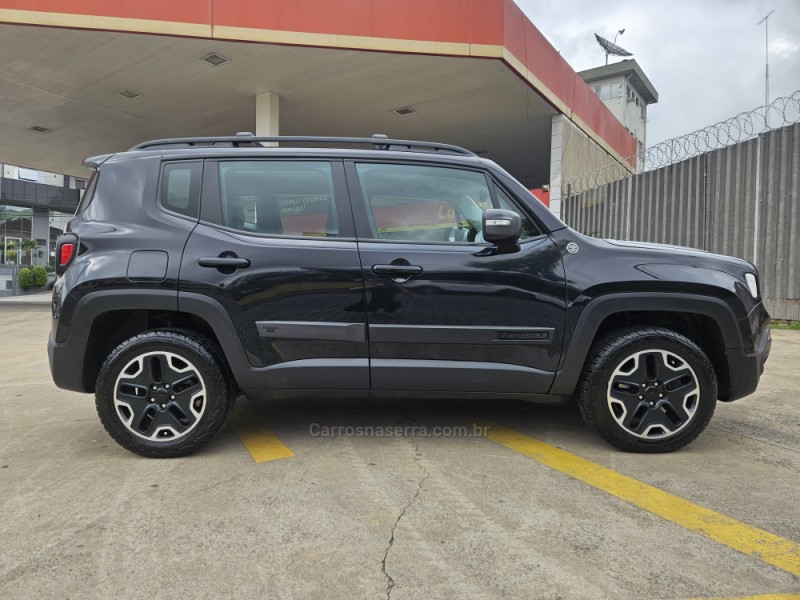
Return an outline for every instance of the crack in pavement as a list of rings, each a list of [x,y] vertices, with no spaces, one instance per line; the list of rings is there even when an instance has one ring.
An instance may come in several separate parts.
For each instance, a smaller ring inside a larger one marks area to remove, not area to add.
[[[724,432],[757,442],[762,443],[785,450],[795,453],[800,453],[800,449],[793,448],[779,443],[773,442],[763,438],[755,437],[755,436],[725,428],[717,425],[709,425],[708,428],[711,429]],[[746,426],[744,424],[733,421],[732,424],[740,426]]]
[[[400,521],[420,494],[424,482],[430,477],[430,473],[422,466],[420,459],[422,455],[419,451],[419,444],[416,438],[411,437],[415,444],[414,449],[415,454],[414,459],[418,466],[426,475],[419,481],[417,489],[414,495],[401,512],[392,527],[390,539],[381,562],[381,566],[382,572],[387,578],[386,594],[387,600],[390,600],[392,590],[395,585],[395,581],[386,570],[386,564],[389,553],[394,544],[395,538],[395,531]]]

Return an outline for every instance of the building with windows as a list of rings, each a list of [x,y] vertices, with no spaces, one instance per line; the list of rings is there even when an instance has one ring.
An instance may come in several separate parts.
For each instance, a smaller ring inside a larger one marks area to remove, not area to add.
[[[0,163],[0,253],[0,265],[14,262],[18,264],[48,264],[54,256],[56,238],[64,229],[79,200],[86,181],[82,178]],[[19,256],[19,249],[23,240],[37,240],[37,248],[29,258]],[[9,255],[9,249],[14,253]]]
[[[623,124],[626,129],[636,139],[638,163],[642,164],[646,147],[647,106],[658,101],[658,93],[635,59],[629,59],[583,71],[578,73],[616,118]]]

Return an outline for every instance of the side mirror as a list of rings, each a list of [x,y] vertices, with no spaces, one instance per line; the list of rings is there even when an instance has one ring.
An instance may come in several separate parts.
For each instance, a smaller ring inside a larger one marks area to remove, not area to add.
[[[518,242],[521,234],[521,216],[515,212],[507,210],[490,208],[483,211],[483,237],[485,241],[500,246],[514,245]]]

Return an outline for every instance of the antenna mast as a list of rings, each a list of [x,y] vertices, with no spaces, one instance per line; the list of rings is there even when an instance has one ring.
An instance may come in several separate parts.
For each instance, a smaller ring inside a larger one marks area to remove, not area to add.
[[[768,42],[768,19],[775,11],[774,9],[767,14],[758,24],[765,23],[765,53],[766,57],[765,72],[765,114],[767,109],[766,108],[769,104],[769,66],[768,57],[769,53]]]

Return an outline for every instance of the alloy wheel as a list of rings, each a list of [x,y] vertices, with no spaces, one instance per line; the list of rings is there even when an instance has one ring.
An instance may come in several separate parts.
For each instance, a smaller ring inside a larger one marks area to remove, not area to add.
[[[649,349],[634,353],[621,361],[611,375],[607,390],[607,402],[612,415],[618,425],[631,435],[648,440],[669,438],[682,430],[693,420],[699,405],[701,391],[697,376],[689,364],[677,354],[662,349]]]
[[[207,392],[205,383],[198,368],[181,356],[167,351],[141,353],[125,365],[116,380],[113,395],[114,408],[122,424],[132,433],[141,438],[152,441],[175,441],[185,436],[197,426],[207,407]]]

